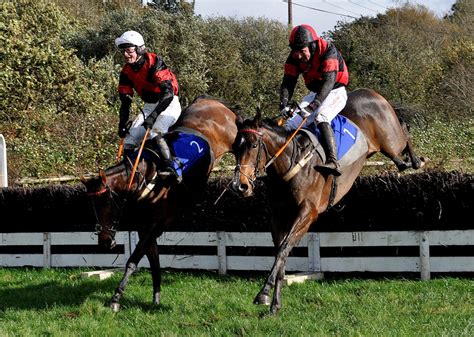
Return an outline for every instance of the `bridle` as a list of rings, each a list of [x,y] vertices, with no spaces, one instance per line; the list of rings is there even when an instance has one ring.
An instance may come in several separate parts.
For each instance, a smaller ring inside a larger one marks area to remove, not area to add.
[[[95,231],[94,235],[98,235],[105,230],[109,232],[113,235],[117,232],[117,228],[121,218],[123,209],[126,202],[125,198],[122,203],[117,193],[112,190],[109,185],[105,185],[103,188],[97,191],[87,193],[87,195],[91,197],[91,202],[94,214],[96,220]],[[108,195],[109,199],[114,209],[117,213],[113,212],[113,214],[118,214],[118,217],[116,219],[112,219],[112,226],[105,226],[100,223],[96,207],[93,199],[106,193],[110,194]]]
[[[235,167],[234,175],[237,176],[238,174],[246,177],[252,186],[255,186],[255,182],[260,175],[265,171],[267,167],[267,163],[272,156],[271,156],[265,143],[263,140],[263,133],[253,129],[243,129],[238,131],[238,133],[251,133],[256,135],[257,139],[257,145],[256,143],[257,150],[257,154],[255,163],[253,164],[242,165],[240,162],[240,157],[237,158],[236,169]],[[242,166],[250,166],[254,168],[253,177],[241,171]],[[262,153],[265,153],[265,165],[262,169],[260,165],[262,157]]]
[[[123,210],[128,200],[127,198],[121,198],[118,193],[113,190],[106,182],[103,187],[97,191],[92,192],[88,192],[87,195],[91,197],[91,201],[94,214],[96,220],[95,231],[96,235],[104,231],[108,231],[113,235],[117,232],[117,228],[119,224],[122,217]],[[108,193],[108,197],[113,208],[114,211],[113,214],[118,214],[116,218],[112,219],[112,226],[108,227],[100,223],[98,215],[96,206],[93,199],[106,193]],[[146,179],[144,175],[138,171],[135,177],[137,180],[137,186],[135,190],[130,193],[137,194],[138,191],[141,191],[146,184]],[[127,178],[129,175],[128,164],[125,164],[125,169],[127,173]],[[133,164],[128,157],[129,163],[132,166]]]

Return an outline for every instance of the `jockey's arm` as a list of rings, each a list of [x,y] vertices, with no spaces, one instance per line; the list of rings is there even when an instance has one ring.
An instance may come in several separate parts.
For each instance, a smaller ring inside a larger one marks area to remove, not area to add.
[[[321,86],[320,92],[318,94],[315,98],[315,99],[310,105],[311,109],[314,110],[319,107],[329,94],[334,87],[334,86],[336,82],[336,78],[337,72],[335,71],[330,71],[332,72],[323,73],[322,78],[323,76],[323,83]]]
[[[288,102],[292,97],[297,83],[298,77],[285,74],[282,81],[280,88],[280,110],[281,110],[287,106]]]
[[[161,90],[161,94],[157,104],[153,112],[149,115],[147,119],[149,118],[152,119],[152,125],[160,113],[164,111],[170,104],[173,100],[174,94],[173,88],[171,80],[166,80],[158,84],[159,85]]]
[[[124,127],[128,120],[130,111],[131,101],[130,97],[126,94],[120,93],[119,96],[121,103],[121,105],[119,113],[119,125]]]

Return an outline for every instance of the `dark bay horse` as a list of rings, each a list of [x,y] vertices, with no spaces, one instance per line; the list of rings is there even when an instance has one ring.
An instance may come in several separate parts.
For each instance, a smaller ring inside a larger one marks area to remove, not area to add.
[[[406,128],[398,119],[392,107],[382,96],[371,90],[360,89],[350,93],[347,104],[341,114],[351,119],[362,132],[343,130],[351,134],[356,140],[353,147],[340,160],[342,175],[336,178],[321,173],[315,168],[325,160],[311,144],[308,138],[300,135],[289,141],[290,133],[270,119],[262,120],[260,111],[255,117],[238,124],[239,133],[235,143],[235,152],[237,165],[232,185],[233,189],[245,197],[252,195],[255,180],[260,172],[266,170],[271,182],[270,198],[272,206],[271,233],[277,251],[276,258],[268,278],[253,303],[270,305],[270,291],[274,288],[273,296],[269,313],[275,314],[281,307],[281,292],[288,255],[316,220],[320,214],[336,203],[348,192],[361,170],[367,158],[379,151],[394,161],[400,171],[409,167],[418,168],[422,165],[420,159],[414,154]],[[288,144],[279,157],[272,159],[273,155],[279,151],[287,142]],[[401,155],[407,155],[406,161]]]
[[[110,306],[115,311],[120,310],[119,302],[130,277],[136,269],[140,260],[145,254],[149,260],[153,282],[153,304],[159,304],[160,298],[161,277],[158,248],[156,238],[163,233],[165,228],[171,225],[190,195],[201,190],[215,164],[224,154],[232,151],[232,146],[237,134],[236,122],[239,116],[236,112],[219,100],[206,96],[198,98],[182,112],[181,117],[166,136],[169,143],[179,135],[184,135],[188,153],[191,148],[197,153],[205,154],[196,165],[183,172],[183,182],[164,180],[157,177],[160,172],[159,161],[147,159],[147,152],[143,151],[143,159],[139,163],[136,174],[129,187],[133,162],[127,158],[119,163],[100,172],[98,176],[84,181],[88,195],[91,195],[93,208],[97,219],[97,230],[100,244],[113,249],[115,242],[115,232],[126,215],[133,221],[131,228],[138,231],[139,241],[127,262],[123,277],[112,298]]]

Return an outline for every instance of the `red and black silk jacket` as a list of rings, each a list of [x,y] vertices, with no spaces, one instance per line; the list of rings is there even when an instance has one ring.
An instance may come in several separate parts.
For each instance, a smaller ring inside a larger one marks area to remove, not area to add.
[[[307,88],[311,91],[319,94],[324,83],[323,74],[332,72],[336,72],[336,78],[334,86],[331,90],[343,86],[347,86],[349,81],[349,75],[347,67],[340,52],[337,49],[334,44],[323,39],[319,38],[310,47],[312,56],[308,62],[301,62],[289,55],[284,67],[284,75],[282,83],[282,93],[287,90],[287,93],[283,96],[290,96],[285,98],[291,99],[299,75],[303,74],[304,81]]]
[[[132,65],[125,64],[120,74],[118,90],[122,104],[120,111],[120,118],[121,122],[127,122],[129,115],[129,110],[131,102],[127,95],[133,96],[134,89],[145,103],[158,103],[157,109],[154,110],[159,113],[166,109],[174,95],[178,95],[179,89],[177,79],[173,72],[168,68],[161,57],[153,53],[145,53],[140,61]]]

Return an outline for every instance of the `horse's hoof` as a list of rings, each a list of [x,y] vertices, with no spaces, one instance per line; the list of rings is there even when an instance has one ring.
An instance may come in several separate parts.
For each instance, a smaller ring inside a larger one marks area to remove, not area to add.
[[[419,169],[421,168],[425,165],[425,161],[423,157],[417,158],[419,157],[415,157],[412,164],[413,169]]]
[[[259,295],[258,294],[254,300],[254,304],[261,305],[265,305],[269,306],[270,304],[270,299],[268,295],[260,294]]]
[[[272,305],[270,309],[269,315],[274,316],[278,313],[279,309],[279,307],[275,306]]]
[[[110,305],[111,310],[116,313],[117,312],[120,310],[120,304],[116,302],[112,302]]]

